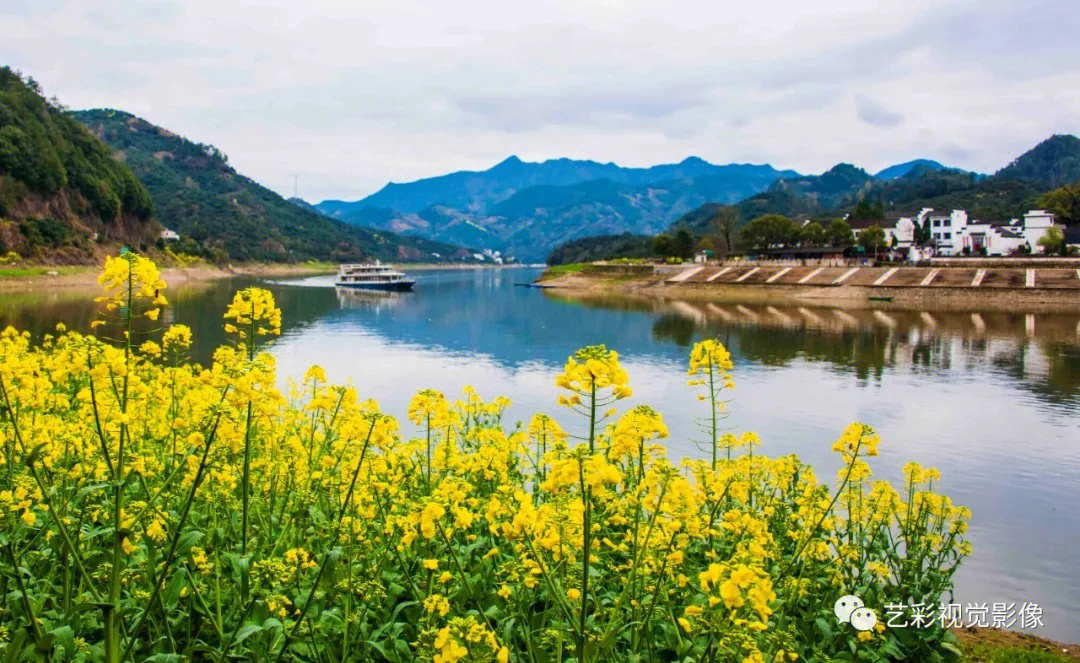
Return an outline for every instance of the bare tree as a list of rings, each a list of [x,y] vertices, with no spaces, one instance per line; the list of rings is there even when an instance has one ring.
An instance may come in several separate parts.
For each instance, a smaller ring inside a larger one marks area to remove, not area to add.
[[[732,206],[725,205],[723,206],[718,206],[715,214],[712,220],[712,229],[714,233],[718,238],[718,245],[722,257],[733,251],[734,246],[733,242],[737,231],[739,218],[738,211]]]

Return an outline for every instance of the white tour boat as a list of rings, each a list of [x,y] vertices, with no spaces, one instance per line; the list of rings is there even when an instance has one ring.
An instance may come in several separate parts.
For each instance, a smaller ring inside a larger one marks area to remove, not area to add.
[[[373,264],[343,264],[339,266],[339,270],[335,285],[342,287],[386,291],[411,291],[416,280],[407,278],[406,274],[394,268],[393,266],[377,261]]]

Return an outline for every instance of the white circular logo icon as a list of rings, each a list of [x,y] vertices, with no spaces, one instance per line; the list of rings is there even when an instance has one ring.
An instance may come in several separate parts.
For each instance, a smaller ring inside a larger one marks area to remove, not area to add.
[[[871,608],[861,607],[853,611],[850,616],[850,623],[857,631],[870,631],[877,623],[876,614]]]
[[[848,623],[854,612],[860,608],[864,608],[864,603],[859,597],[852,595],[846,595],[837,600],[834,606],[834,614],[841,623]]]

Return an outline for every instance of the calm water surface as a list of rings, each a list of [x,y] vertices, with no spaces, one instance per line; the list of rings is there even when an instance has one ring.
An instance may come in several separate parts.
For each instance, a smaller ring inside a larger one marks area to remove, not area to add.
[[[323,365],[333,380],[354,383],[362,396],[374,396],[385,410],[403,419],[409,397],[429,386],[455,397],[467,383],[488,398],[504,394],[514,401],[509,418],[525,420],[535,411],[554,413],[571,430],[581,425],[555,408],[554,378],[571,352],[585,344],[603,343],[619,351],[636,393],[629,404],[648,403],[663,412],[672,434],[668,445],[672,456],[697,455],[695,417],[702,413],[684,375],[691,343],[714,335],[733,352],[736,386],[729,425],[760,433],[766,454],[797,453],[831,484],[840,465],[829,446],[846,424],[857,419],[874,425],[882,437],[881,456],[872,463],[877,476],[900,482],[900,467],[910,459],[941,469],[944,492],[974,511],[970,534],[975,551],[958,572],[957,602],[1037,602],[1045,612],[1041,635],[1076,642],[1080,635],[1080,315],[1030,315],[1019,313],[935,313],[723,305],[601,297],[571,300],[516,286],[537,276],[533,270],[420,271],[417,292],[392,297],[336,291],[329,276],[268,283],[284,313],[284,332],[273,347],[282,377],[299,378],[310,363]],[[0,327],[10,324],[42,334],[61,320],[83,331],[95,315],[91,292],[0,294]],[[173,290],[163,319],[190,325],[196,336],[195,356],[203,361],[223,338],[221,315],[234,290],[252,282],[238,279]]]

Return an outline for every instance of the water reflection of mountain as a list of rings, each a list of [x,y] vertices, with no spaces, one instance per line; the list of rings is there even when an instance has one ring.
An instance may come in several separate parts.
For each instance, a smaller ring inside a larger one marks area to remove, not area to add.
[[[339,307],[332,288],[300,288],[261,283],[247,276],[199,283],[180,284],[165,290],[170,303],[162,312],[160,320],[162,327],[177,323],[188,325],[193,331],[193,342],[190,352],[193,359],[202,363],[208,362],[215,348],[229,341],[224,331],[222,316],[237,290],[257,283],[272,290],[283,313],[283,328],[294,333]],[[0,294],[0,329],[9,325],[29,332],[37,338],[54,330],[57,323],[62,322],[71,330],[87,333],[92,321],[100,318],[101,305],[92,301],[100,290],[80,288],[41,292]],[[155,329],[144,330],[148,337],[156,333]]]

